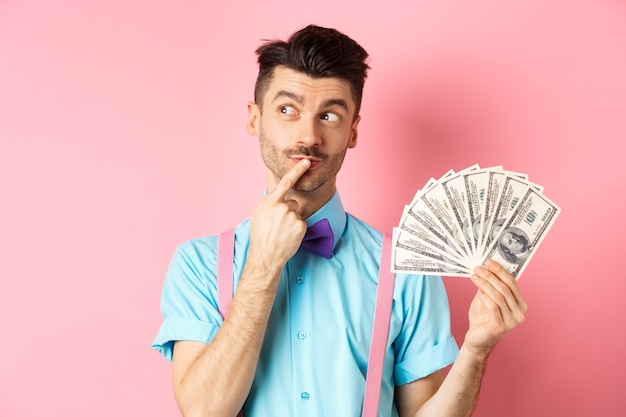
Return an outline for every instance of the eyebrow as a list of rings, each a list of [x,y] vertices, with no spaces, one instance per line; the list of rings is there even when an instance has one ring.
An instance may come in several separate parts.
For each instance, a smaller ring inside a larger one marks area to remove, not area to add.
[[[304,97],[296,93],[285,90],[280,90],[274,95],[273,101],[283,97],[289,98],[293,100],[300,105],[304,105]],[[330,99],[324,102],[322,107],[326,108],[334,106],[339,106],[343,108],[347,112],[349,112],[348,103],[343,99],[333,98],[335,99]]]
[[[350,112],[349,111],[348,105],[346,101],[342,99],[330,99],[325,102],[324,103],[324,107],[339,106],[345,109],[346,112]]]
[[[299,104],[301,105],[304,103],[304,99],[302,96],[292,92],[285,90],[279,90],[275,95],[273,99],[273,101],[275,101],[280,98],[285,97],[289,98],[295,101]]]

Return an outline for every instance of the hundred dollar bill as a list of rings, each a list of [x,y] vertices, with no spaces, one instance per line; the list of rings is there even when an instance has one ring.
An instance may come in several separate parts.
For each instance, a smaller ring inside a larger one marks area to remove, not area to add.
[[[411,214],[409,206],[405,206],[404,212],[398,228],[411,234],[414,238],[419,240],[423,244],[429,247],[434,251],[444,254],[458,263],[463,263],[463,258],[458,251],[448,245],[447,242],[431,232],[428,228],[424,226],[424,222],[422,222],[412,214]]]
[[[412,230],[417,230],[422,229],[430,234],[435,240],[448,248],[458,259],[467,260],[467,253],[462,249],[454,238],[442,227],[440,223],[424,203],[420,200],[415,204],[407,209],[401,225],[407,227]]]
[[[468,211],[469,223],[471,226],[472,237],[474,242],[474,260],[478,256],[483,256],[480,252],[483,233],[483,219],[486,191],[489,171],[498,170],[502,167],[494,167],[479,170],[472,172],[463,175],[465,186],[465,190],[468,206]]]
[[[446,247],[427,244],[423,236],[419,236],[410,231],[400,228],[393,228],[393,239],[396,247],[401,247],[417,254],[424,258],[432,260],[436,262],[440,262],[446,265],[450,265],[450,270],[456,270],[459,272],[471,272],[468,268],[456,259],[455,257],[448,253]]]
[[[417,211],[414,209],[422,203],[425,205],[424,210],[428,210],[443,229],[447,238],[455,242],[457,247],[461,249],[465,259],[472,259],[472,251],[470,247],[463,236],[461,227],[454,216],[452,205],[440,181],[438,184],[432,187],[423,193],[417,203],[412,207],[412,211]]]
[[[455,174],[455,170],[449,170],[444,174],[437,180],[431,177],[424,187],[418,191],[409,205],[411,206],[415,204],[421,195],[422,194],[433,186],[437,184],[443,180]],[[460,172],[461,173],[477,169],[479,167],[478,163],[467,168]]]
[[[409,205],[411,206],[417,203],[420,198],[422,194],[441,182],[443,180],[455,174],[455,170],[449,170],[438,179],[430,178],[428,182],[418,191]],[[472,168],[472,167],[465,169],[468,170]]]
[[[482,237],[479,253],[483,251],[485,247],[485,243],[488,233],[493,222],[495,207],[498,203],[501,194],[504,181],[507,177],[507,173],[504,171],[489,171],[488,174],[487,185],[482,217],[482,229],[480,233]]]
[[[486,229],[486,235],[484,241],[484,247],[480,249],[482,254],[490,245],[492,240],[498,233],[503,224],[508,220],[513,213],[519,202],[524,196],[527,190],[532,188],[541,193],[542,187],[520,178],[507,175],[504,180],[500,196],[497,203],[494,208],[490,223]]]
[[[430,275],[468,277],[471,275],[459,270],[455,267],[441,262],[436,262],[430,259],[425,258],[416,253],[410,251],[404,248],[394,245],[392,256],[392,272],[399,273],[408,273]]]
[[[502,226],[498,234],[487,249],[486,253],[481,263],[484,263],[488,259],[493,259],[504,267],[518,280],[534,253],[552,225],[560,212],[560,208],[541,193],[535,187],[529,187],[513,213]]]
[[[441,184],[451,205],[451,210],[463,237],[470,252],[470,259],[473,259],[476,252],[477,244],[474,239],[472,228],[472,224],[470,220],[468,204],[466,192],[464,174],[458,174],[442,181]]]

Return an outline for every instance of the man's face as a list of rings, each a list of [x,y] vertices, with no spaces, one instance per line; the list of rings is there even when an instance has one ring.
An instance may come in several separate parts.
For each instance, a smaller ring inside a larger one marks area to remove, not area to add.
[[[355,106],[348,81],[336,78],[312,78],[299,72],[283,67],[277,67],[267,89],[262,98],[262,103],[249,103],[248,131],[259,137],[261,151],[264,162],[268,170],[268,191],[272,190],[280,179],[299,161],[304,158],[311,159],[311,165],[294,186],[294,190],[304,192],[314,191],[323,188],[328,192],[334,191],[336,175],[341,167],[347,149],[356,146],[358,118],[354,119]]]
[[[501,244],[509,249],[513,253],[520,253],[524,251],[525,247],[524,242],[521,241],[516,234],[509,232],[504,232],[501,239]]]

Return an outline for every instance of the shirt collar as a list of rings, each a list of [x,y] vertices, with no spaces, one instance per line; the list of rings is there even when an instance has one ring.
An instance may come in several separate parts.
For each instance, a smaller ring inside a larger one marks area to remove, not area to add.
[[[327,202],[317,211],[306,219],[307,226],[310,226],[320,220],[326,218],[329,222],[333,231],[334,237],[334,241],[333,250],[341,238],[346,227],[347,216],[338,193],[336,190],[331,199]]]

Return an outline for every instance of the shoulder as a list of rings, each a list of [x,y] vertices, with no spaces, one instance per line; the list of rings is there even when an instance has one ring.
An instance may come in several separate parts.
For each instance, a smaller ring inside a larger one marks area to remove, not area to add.
[[[217,246],[218,239],[219,235],[214,233],[213,235],[209,235],[190,239],[181,243],[176,247],[176,251],[192,255],[202,255],[207,253],[214,252]]]
[[[174,258],[180,261],[185,261],[195,265],[200,265],[205,263],[211,259],[215,259],[217,252],[218,234],[205,236],[191,239],[183,242],[178,245],[175,250]]]

